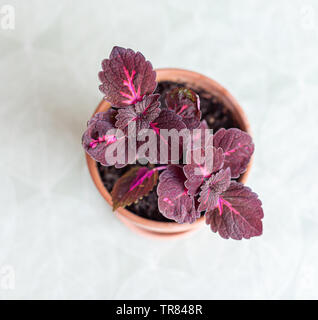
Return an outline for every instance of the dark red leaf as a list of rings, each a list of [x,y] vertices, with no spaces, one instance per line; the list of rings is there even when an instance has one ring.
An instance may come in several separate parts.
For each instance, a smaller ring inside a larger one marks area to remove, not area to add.
[[[134,161],[135,157],[131,159],[131,154],[128,153],[128,139],[124,137],[118,130],[115,126],[117,111],[113,109],[110,109],[106,112],[97,113],[88,123],[88,126],[82,137],[82,144],[86,152],[96,161],[101,163],[102,165],[107,166],[114,165],[118,168],[123,167],[129,163]],[[113,153],[115,157],[117,155],[122,155],[123,162],[110,163],[106,156],[106,150],[111,147],[115,149]],[[119,150],[120,154],[116,151]]]
[[[105,155],[106,147],[113,142],[116,141],[116,137],[114,135],[114,131],[112,134],[108,134],[110,130],[115,130],[115,125],[114,127],[116,111],[112,109],[110,109],[106,112],[97,113],[88,123],[88,126],[82,137],[82,144],[85,150],[95,161],[99,162],[104,165],[106,165]]]
[[[231,170],[232,178],[237,178],[246,171],[247,166],[254,151],[254,145],[251,136],[247,133],[236,128],[232,128],[227,130],[222,128],[216,132],[213,138],[213,143],[216,148],[221,147],[223,150],[225,156],[223,169],[229,167]]]
[[[115,127],[116,116],[118,111],[111,108],[105,112],[101,112],[97,113],[88,121],[87,126],[89,126],[94,123],[95,123],[100,120],[101,121],[105,121],[109,123],[113,127]]]
[[[209,129],[209,127],[205,119],[204,119],[200,122],[200,126],[198,126],[202,129]]]
[[[159,178],[159,183],[157,188],[157,192],[159,197],[158,202],[159,211],[168,219],[172,219],[179,223],[192,223],[200,217],[200,213],[196,211],[194,203],[194,198],[188,195],[187,190],[184,185],[185,179],[186,179],[181,166],[174,165],[170,165],[164,172],[162,172]]]
[[[150,170],[146,167],[133,167],[120,178],[116,182],[111,193],[113,202],[113,211],[120,207],[124,207],[129,205],[147,195],[154,187],[157,183],[158,177],[158,170]]]
[[[153,93],[156,87],[156,74],[151,65],[140,52],[135,52],[130,49],[126,49],[119,47],[114,47],[110,55],[110,59],[105,59],[102,63],[102,71],[98,74],[101,82],[100,89],[105,95],[105,99],[110,102],[113,106],[122,107],[135,104],[137,102],[142,100],[145,95],[148,95]]]
[[[166,109],[162,109],[159,115],[149,126],[153,129],[157,136],[156,143],[157,141],[157,157],[158,158],[154,159],[150,156],[146,158],[152,163],[169,164],[173,162],[177,162],[180,158],[182,154],[183,141],[182,138],[178,139],[179,145],[179,153],[174,156],[174,154],[171,149],[172,149],[172,144],[171,139],[167,136],[168,130],[174,129],[175,133],[179,133],[182,129],[186,129],[186,127],[182,120],[182,118],[173,111]],[[139,135],[140,138],[142,141],[141,136],[143,135]],[[140,147],[143,143],[140,143],[139,146]]]
[[[217,206],[219,198],[222,192],[226,191],[229,187],[231,182],[231,173],[229,167],[225,170],[221,170],[217,173],[209,178],[201,188],[200,196],[198,200],[200,204],[197,211],[211,211]]]
[[[143,129],[147,129],[150,127],[150,123],[156,119],[159,115],[161,110],[159,107],[161,103],[157,100],[160,96],[159,94],[150,95],[145,97],[142,101],[138,102],[134,105],[119,109],[116,117],[117,121],[116,122],[116,126],[122,130],[127,134],[129,124],[130,125],[135,125],[134,135],[138,135],[139,131]]]
[[[189,195],[194,195],[198,194],[200,186],[202,185],[205,179],[210,177],[212,173],[219,171],[222,167],[224,158],[222,148],[215,149],[214,146],[212,150],[213,154],[211,169],[206,162],[201,164],[196,161],[195,155],[198,151],[201,157],[205,157],[205,151],[208,151],[208,149],[204,150],[203,149],[189,150],[187,157],[187,163],[183,168],[185,175],[187,179],[184,185],[187,187]]]
[[[162,110],[159,116],[153,121],[153,125],[159,129],[166,129],[170,130],[171,129],[175,129],[179,131],[186,128],[185,124],[183,123],[182,118],[173,111],[171,110],[166,109],[162,109]]]
[[[188,143],[187,149],[189,150],[196,149],[200,149],[200,148],[204,149],[208,146],[213,146],[213,130],[209,129],[205,120],[204,120],[202,121],[201,121],[198,127],[194,129],[190,130],[191,134],[191,138]]]
[[[206,223],[209,224],[213,232],[219,232],[220,236],[227,239],[230,238],[238,240],[244,238],[248,239],[252,237],[262,235],[262,226],[263,210],[261,206],[262,204],[256,193],[252,192],[251,189],[240,183],[235,182],[231,182],[229,189],[222,193],[218,201],[218,206],[213,210],[206,213]]]
[[[200,101],[199,97],[195,92],[190,89],[184,88],[175,88],[171,90],[166,94],[165,102],[168,108],[175,111],[179,115],[181,116],[188,129],[192,129],[197,128],[200,124],[201,113],[200,108]]]

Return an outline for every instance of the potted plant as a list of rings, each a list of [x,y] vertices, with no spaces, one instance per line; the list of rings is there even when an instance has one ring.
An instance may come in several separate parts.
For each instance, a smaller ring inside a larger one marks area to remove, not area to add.
[[[177,69],[169,69],[153,70],[151,63],[139,52],[114,46],[109,58],[102,61],[102,71],[98,74],[101,81],[100,89],[105,96],[88,123],[82,139],[90,172],[95,184],[102,195],[113,207],[120,219],[132,228],[149,235],[168,237],[184,234],[199,227],[205,220],[213,232],[218,232],[221,237],[236,239],[249,238],[261,235],[263,214],[262,205],[257,195],[244,185],[251,165],[250,161],[254,148],[247,120],[241,108],[235,100],[224,88],[214,81],[202,75],[193,72]],[[214,135],[209,135],[210,129],[214,131]]]

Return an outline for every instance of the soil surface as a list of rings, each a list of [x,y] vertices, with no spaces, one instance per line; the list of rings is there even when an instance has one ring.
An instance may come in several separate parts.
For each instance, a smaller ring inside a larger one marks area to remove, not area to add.
[[[210,129],[213,129],[214,132],[221,128],[229,128],[238,127],[232,118],[231,114],[217,98],[209,96],[206,92],[195,90],[195,91],[200,97],[200,106],[202,114],[202,119],[206,120]],[[142,217],[157,221],[165,222],[169,222],[173,221],[162,216],[158,209],[156,188],[146,197],[131,205],[125,208]],[[129,165],[121,169],[117,169],[114,167],[104,167],[98,163],[98,168],[102,181],[107,189],[110,193],[116,181],[126,172],[136,165]],[[155,92],[161,94],[160,100],[163,108],[165,104],[164,100],[166,92],[173,88],[185,86],[185,85],[169,82],[160,82]]]

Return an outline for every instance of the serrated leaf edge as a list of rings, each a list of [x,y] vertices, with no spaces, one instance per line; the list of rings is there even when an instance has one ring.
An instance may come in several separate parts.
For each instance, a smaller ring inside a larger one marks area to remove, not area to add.
[[[112,205],[112,210],[113,212],[119,208],[124,208],[128,206],[129,206],[134,203],[138,203],[142,198],[148,196],[153,189],[157,186],[158,178],[159,176],[158,171],[155,171],[153,176],[156,176],[156,182],[151,190],[146,194],[145,194],[137,199],[137,200],[129,202],[129,203],[123,206],[121,202],[119,202],[120,204],[116,206],[114,206],[113,195],[112,193],[114,189],[114,186],[111,193],[113,206]],[[118,181],[117,179],[116,183]]]

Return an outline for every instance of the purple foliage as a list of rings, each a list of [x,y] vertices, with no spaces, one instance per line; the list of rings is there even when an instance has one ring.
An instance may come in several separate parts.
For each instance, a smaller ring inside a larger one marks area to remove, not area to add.
[[[113,211],[120,207],[124,207],[131,204],[144,196],[148,195],[157,183],[158,175],[158,170],[155,169],[151,170],[145,167],[134,167],[122,176],[116,183],[111,193],[113,201]]]
[[[182,154],[182,139],[179,139],[179,152],[175,157],[171,152],[171,139],[167,139],[160,130],[169,130],[174,129],[178,131],[178,132],[186,128],[186,126],[182,120],[181,116],[177,115],[174,111],[166,109],[162,109],[160,115],[151,123],[151,127],[157,135],[157,159],[148,159],[152,162],[158,161],[163,161],[162,157],[160,157],[160,153],[161,145],[166,146],[168,153],[168,159],[166,159],[169,164],[173,161],[178,161]]]
[[[206,212],[206,222],[211,228],[212,232],[218,232],[222,237],[227,239],[230,238],[238,240],[244,238],[248,239],[252,237],[262,235],[262,226],[263,210],[261,206],[262,204],[256,193],[252,192],[249,188],[240,183],[235,182],[231,182],[230,187],[220,195],[217,206],[214,210]]]
[[[159,211],[167,218],[172,219],[179,223],[193,223],[196,219],[200,217],[200,213],[195,209],[194,197],[188,195],[187,189],[185,188],[184,183],[186,179],[182,167],[175,165],[170,165],[159,177],[159,182],[158,186],[157,191],[159,197],[158,202]]]
[[[102,71],[98,74],[101,82],[100,89],[105,95],[105,99],[111,103],[115,107],[123,107],[135,104],[137,102],[142,100],[145,95],[149,95],[153,93],[156,87],[156,74],[151,65],[140,52],[135,52],[130,49],[126,49],[119,47],[114,47],[110,55],[109,59],[105,59],[102,63]]]
[[[206,137],[208,126],[206,121],[201,119],[200,98],[193,90],[186,88],[176,88],[167,93],[165,99],[167,108],[162,108],[159,101],[160,95],[154,93],[156,86],[156,74],[151,65],[140,52],[114,46],[109,58],[102,62],[102,71],[98,74],[101,81],[100,89],[105,95],[105,99],[111,103],[111,108],[106,112],[97,113],[88,123],[82,138],[82,143],[85,150],[93,159],[106,166],[110,165],[109,160],[106,156],[107,152],[118,145],[115,152],[124,154],[124,163],[114,163],[116,167],[121,167],[136,160],[136,154],[130,157],[127,143],[128,139],[139,137],[146,128],[159,139],[151,147],[157,149],[157,156],[153,159],[145,153],[145,157],[152,163],[162,162],[160,151],[163,144],[168,150],[168,158],[165,166],[134,167],[117,180],[112,191],[113,209],[126,206],[148,195],[153,188],[157,188],[159,210],[162,215],[179,223],[193,223],[204,214],[208,224],[213,232],[218,232],[222,238],[243,239],[262,235],[262,221],[263,215],[262,204],[257,195],[244,185],[235,181],[246,169],[255,147],[249,134],[236,128],[218,130],[212,139]],[[175,129],[178,134],[187,128],[191,134],[185,141],[179,140],[179,153],[172,155],[171,138],[167,138],[162,129]],[[195,161],[199,158],[206,157],[207,153],[212,155],[213,164]],[[146,146],[146,142],[136,141],[137,148]],[[130,133],[130,124],[134,124],[136,129],[134,134]],[[186,155],[187,163],[181,164],[182,155]],[[122,136],[116,134],[120,131]]]
[[[236,128],[232,128],[227,130],[222,128],[216,132],[213,138],[213,143],[215,147],[222,147],[225,156],[224,163],[224,168],[229,167],[231,170],[232,178],[238,178],[240,174],[245,173],[247,166],[254,151],[254,145],[251,136],[247,133]]]
[[[229,188],[231,181],[231,172],[229,168],[225,169],[226,170],[221,170],[217,173],[213,175],[201,186],[201,190],[199,200],[200,204],[198,208],[199,211],[210,211],[214,209],[217,205],[220,195]]]
[[[166,104],[169,109],[174,110],[177,114],[181,116],[188,129],[193,129],[197,128],[200,124],[201,115],[200,106],[200,101],[199,97],[193,90],[186,88],[174,88],[167,93],[165,100]]]
[[[114,135],[115,132],[111,134],[106,134],[115,129],[115,117],[117,112],[111,108],[107,112],[103,112],[95,114],[93,118],[89,121],[87,125],[87,129],[83,135],[82,140],[82,144],[87,153],[95,160],[106,166],[107,164],[105,157],[106,148],[112,143],[116,142],[116,138]]]
[[[209,171],[209,168],[207,168],[206,163],[201,164],[197,164],[194,159],[195,153],[199,152],[203,157],[206,152],[202,149],[191,150],[187,152],[191,156],[190,164],[186,164],[183,168],[185,174],[187,179],[184,185],[187,187],[189,195],[196,195],[199,191],[200,187],[206,179],[210,177],[212,173],[219,171],[222,168],[224,159],[223,150],[220,148],[216,149],[214,146],[212,149],[213,154],[213,158],[212,171]]]
[[[128,128],[129,124],[133,123],[136,125],[136,129],[135,136],[143,129],[148,129],[153,121],[159,116],[161,110],[159,107],[161,103],[157,99],[161,96],[158,94],[146,96],[143,100],[138,102],[134,105],[128,106],[129,107],[119,109],[116,118],[117,120],[115,124],[118,128],[126,132]]]

